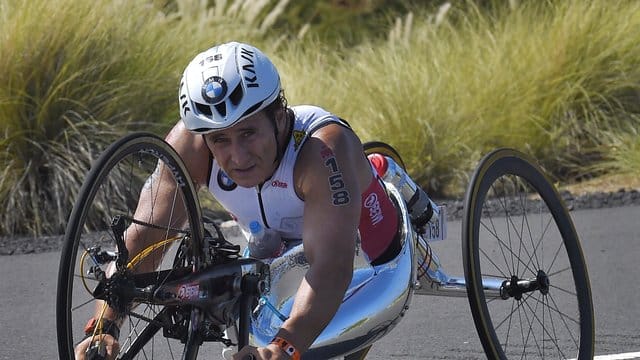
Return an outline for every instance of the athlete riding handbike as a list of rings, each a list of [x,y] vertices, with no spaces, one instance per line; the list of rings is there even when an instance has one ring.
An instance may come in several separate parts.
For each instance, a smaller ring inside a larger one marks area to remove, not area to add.
[[[364,359],[373,344],[395,326],[410,307],[413,294],[468,296],[476,327],[487,358],[589,358],[593,357],[594,323],[590,286],[578,237],[565,207],[545,175],[525,155],[510,149],[495,150],[481,161],[467,189],[462,227],[464,277],[448,276],[429,244],[446,237],[446,211],[427,196],[407,175],[401,157],[391,146],[379,142],[361,143],[347,122],[316,106],[287,106],[276,68],[261,51],[247,44],[226,43],[197,55],[184,71],[179,92],[181,120],[164,139],[137,132],[114,142],[91,168],[69,220],[60,267],[57,304],[57,326],[60,358],[86,359],[171,358],[196,359],[204,342],[224,343],[223,357],[237,359]],[[198,189],[206,186],[244,232],[249,242],[246,250],[227,240],[219,224],[203,217],[198,197]]]

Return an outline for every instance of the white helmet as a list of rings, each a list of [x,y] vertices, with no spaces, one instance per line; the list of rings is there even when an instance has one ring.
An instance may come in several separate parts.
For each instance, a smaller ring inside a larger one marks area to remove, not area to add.
[[[230,42],[209,49],[197,55],[186,68],[181,79],[179,94],[180,115],[186,127],[191,131],[199,133],[205,133],[230,127],[239,121],[261,110],[274,101],[278,97],[281,88],[279,75],[274,65],[261,51],[254,47],[246,44],[235,42]]]

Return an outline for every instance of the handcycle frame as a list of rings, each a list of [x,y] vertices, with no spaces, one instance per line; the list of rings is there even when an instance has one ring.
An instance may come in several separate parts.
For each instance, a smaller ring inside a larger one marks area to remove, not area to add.
[[[191,264],[160,274],[164,281],[159,287],[143,274],[131,273],[128,254],[122,235],[124,231],[123,217],[115,217],[111,226],[117,248],[116,252],[97,248],[87,249],[88,256],[95,263],[115,262],[116,273],[109,277],[96,266],[89,271],[99,280],[99,284],[93,291],[94,298],[101,299],[120,312],[129,314],[133,303],[163,304],[166,308],[153,319],[142,319],[149,323],[149,336],[162,329],[165,337],[177,338],[188,345],[196,345],[196,352],[186,351],[183,359],[196,359],[198,345],[205,341],[217,341],[240,348],[250,342],[252,310],[271,289],[270,268],[264,261],[238,257],[239,249],[228,243],[217,227],[215,239],[202,237],[201,230],[175,237],[183,242],[191,237],[217,255],[205,264]],[[476,278],[473,255],[474,248],[473,239],[465,242],[465,277],[451,276],[445,273],[429,244],[410,223],[407,209],[397,189],[391,184],[387,184],[389,191],[400,210],[402,220],[403,250],[407,252],[411,265],[406,276],[406,294],[399,294],[401,307],[387,314],[387,318],[374,334],[347,351],[344,343],[324,342],[323,351],[315,354],[365,353],[369,346],[395,326],[408,307],[412,294],[465,297],[470,299],[475,322],[487,356],[491,358],[506,358],[502,350],[496,348],[495,332],[481,328],[490,327],[482,301],[496,299],[519,299],[536,290],[545,295],[549,290],[549,277],[543,272],[529,278],[480,276],[482,286],[470,283],[464,279]],[[479,215],[470,204],[484,201],[482,192],[489,187],[483,183],[484,178],[492,178],[484,173],[494,165],[498,167],[498,172],[504,172],[504,167],[514,165],[521,167],[525,177],[544,177],[539,169],[518,153],[506,148],[487,155],[477,170],[465,200],[465,217],[462,231],[468,230]],[[578,293],[587,297],[578,301],[581,317],[579,359],[588,358],[593,355],[593,311],[584,258],[570,261]],[[73,275],[61,271],[59,279],[58,310],[59,347],[61,356],[73,353],[72,345],[65,334],[69,326],[68,305],[65,299],[72,293],[62,285]],[[554,201],[550,206],[556,212],[566,215],[566,210],[547,180],[539,180],[535,189]],[[561,229],[565,244],[578,253],[572,257],[582,257],[576,235]],[[375,146],[368,148],[402,161],[392,148]],[[236,327],[238,331],[237,338],[234,342],[221,332]],[[555,222],[570,222],[564,229],[573,227],[569,219],[553,213]],[[131,345],[142,347],[149,337]],[[469,232],[462,235],[471,238],[478,236]],[[75,251],[76,244],[68,246]],[[145,141],[162,141],[150,138]],[[61,269],[67,265],[61,261]],[[201,216],[198,208],[195,215]]]

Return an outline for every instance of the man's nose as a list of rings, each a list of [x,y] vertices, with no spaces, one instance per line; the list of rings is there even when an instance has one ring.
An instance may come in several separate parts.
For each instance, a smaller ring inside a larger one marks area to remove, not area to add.
[[[250,156],[247,148],[242,143],[238,141],[233,141],[231,148],[231,161],[236,165],[243,166],[249,160]]]

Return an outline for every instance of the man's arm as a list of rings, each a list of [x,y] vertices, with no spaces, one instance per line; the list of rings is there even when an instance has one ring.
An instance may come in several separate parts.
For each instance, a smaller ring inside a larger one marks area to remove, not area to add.
[[[170,170],[163,166],[146,181],[150,184],[141,191],[134,217],[158,224],[167,224],[171,217],[172,226],[181,226],[187,219],[184,206],[180,203],[175,204],[174,197],[176,186]],[[202,136],[190,133],[180,120],[168,134],[165,139],[176,151],[183,160],[196,189],[207,185],[210,155]],[[159,230],[133,224],[127,231],[126,244],[131,256],[139,252],[165,235],[163,230]],[[153,271],[153,267],[149,267],[148,264],[140,264],[145,267],[144,271]]]
[[[337,312],[352,277],[354,257],[361,206],[361,195],[372,176],[370,166],[363,154],[361,143],[352,131],[341,126],[333,124],[324,127],[305,143],[295,170],[296,185],[305,201],[303,237],[305,255],[309,263],[310,267],[297,292],[289,319],[285,322],[277,335],[292,343],[301,353],[307,350]]]

